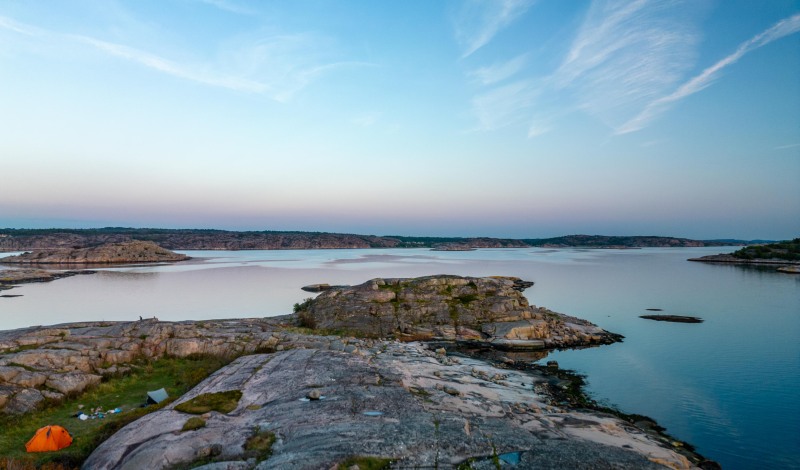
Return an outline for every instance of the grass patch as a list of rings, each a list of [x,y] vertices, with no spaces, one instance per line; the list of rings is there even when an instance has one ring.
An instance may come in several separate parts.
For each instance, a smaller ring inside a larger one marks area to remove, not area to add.
[[[199,417],[190,417],[186,422],[182,428],[182,432],[190,431],[202,428],[206,426],[206,421]]]
[[[212,411],[216,411],[222,413],[228,413],[234,410],[237,406],[242,394],[241,390],[230,390],[228,391],[202,394],[175,406],[174,409],[181,412],[193,414],[202,414]]]
[[[37,372],[37,369],[34,368],[20,363],[12,362],[10,362],[6,365],[24,369],[27,371],[33,372]]]
[[[472,302],[478,299],[478,295],[476,294],[462,294],[455,298],[464,305],[467,305]]]
[[[392,460],[388,458],[365,456],[353,456],[339,463],[337,467],[341,470],[348,469],[354,465],[358,466],[359,470],[379,470],[388,469],[392,461]]]
[[[76,397],[21,416],[0,415],[0,469],[50,468],[57,469],[77,469],[97,446],[127,424],[170,403],[171,399],[142,409],[141,405],[146,401],[146,392],[165,387],[172,398],[185,393],[210,374],[228,363],[228,359],[205,356],[189,358],[165,358],[150,362],[142,360],[132,365],[131,372],[122,377],[107,380],[96,387]],[[72,445],[60,451],[28,454],[24,446],[38,428],[55,423],[66,428],[73,437]],[[81,421],[74,416],[79,410],[78,405],[84,405],[84,411],[98,407],[106,410],[120,407],[123,413],[109,414],[103,419]]]
[[[245,451],[249,454],[248,457],[255,457],[259,461],[268,459],[272,452],[272,446],[277,438],[272,432],[264,430],[258,431],[246,441],[243,447]]]

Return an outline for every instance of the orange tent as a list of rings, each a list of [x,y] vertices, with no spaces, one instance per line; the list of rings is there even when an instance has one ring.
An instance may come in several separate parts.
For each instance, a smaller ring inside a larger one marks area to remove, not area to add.
[[[26,444],[26,452],[42,452],[58,450],[69,446],[72,442],[72,438],[68,432],[63,427],[56,425],[41,427]]]

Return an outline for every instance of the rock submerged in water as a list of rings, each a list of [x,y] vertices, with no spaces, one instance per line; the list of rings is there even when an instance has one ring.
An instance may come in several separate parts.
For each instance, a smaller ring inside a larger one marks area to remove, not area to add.
[[[704,320],[698,317],[689,316],[671,315],[641,315],[640,318],[658,321],[672,322],[687,323],[702,323]]]
[[[388,337],[410,340],[442,339],[480,341],[499,348],[525,350],[613,343],[620,340],[621,336],[610,333],[586,321],[529,305],[527,300],[521,292],[534,283],[513,277],[465,277],[449,275],[438,275],[415,278],[377,278],[356,286],[337,286],[324,291],[317,297],[304,304],[297,314],[300,325],[316,329],[341,331],[358,336],[375,338]]]

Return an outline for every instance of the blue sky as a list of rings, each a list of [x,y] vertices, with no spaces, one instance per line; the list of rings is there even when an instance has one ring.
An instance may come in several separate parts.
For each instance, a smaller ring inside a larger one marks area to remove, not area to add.
[[[0,13],[0,227],[67,227],[128,226],[334,231],[379,234],[460,235],[539,237],[567,234],[656,234],[692,237],[787,238],[800,236],[800,1],[594,1],[528,0],[379,2],[191,0],[126,1],[47,1],[1,0]]]

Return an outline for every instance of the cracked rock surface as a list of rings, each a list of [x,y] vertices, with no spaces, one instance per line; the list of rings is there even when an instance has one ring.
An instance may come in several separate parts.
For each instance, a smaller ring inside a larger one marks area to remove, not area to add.
[[[175,403],[131,423],[97,448],[84,465],[84,469],[158,469],[197,464],[206,469],[329,469],[353,455],[391,458],[393,468],[451,468],[472,459],[473,468],[494,468],[494,456],[513,456],[526,468],[693,468],[689,461],[647,433],[608,414],[565,410],[549,404],[544,396],[537,395],[534,385],[543,378],[525,372],[501,369],[476,359],[450,357],[429,350],[421,343],[377,342],[349,352],[333,349],[299,348],[274,353],[243,356],[207,379]],[[206,427],[191,431],[180,431],[191,415],[174,410],[175,406],[200,395],[237,389],[243,393],[236,409],[226,414],[211,412],[205,415]],[[272,432],[276,438],[270,457],[260,460],[243,449],[248,438],[259,432]],[[320,400],[305,399],[310,390],[320,390]]]

